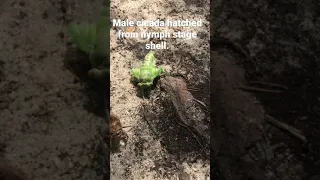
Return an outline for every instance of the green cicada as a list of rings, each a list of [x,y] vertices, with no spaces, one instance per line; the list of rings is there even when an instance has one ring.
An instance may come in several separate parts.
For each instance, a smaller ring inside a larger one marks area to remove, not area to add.
[[[139,67],[141,68],[133,68],[131,69],[131,73],[138,84],[136,85],[141,88],[142,92],[146,89],[150,89],[153,84],[154,79],[160,76],[163,71],[162,67],[157,68],[156,65],[156,61],[154,56],[154,52],[152,50],[145,56],[143,64]]]

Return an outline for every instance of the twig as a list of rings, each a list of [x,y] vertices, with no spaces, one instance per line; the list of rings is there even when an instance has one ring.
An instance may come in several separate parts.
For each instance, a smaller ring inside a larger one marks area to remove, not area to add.
[[[46,150],[48,150],[46,148],[42,148],[38,153],[33,156],[35,158],[36,158]]]
[[[193,98],[193,100],[201,105],[207,110],[208,109],[204,102],[201,101],[195,98]]]
[[[237,88],[245,91],[259,92],[266,93],[279,94],[283,92],[284,91],[278,90],[271,90],[267,89],[259,88],[248,86],[240,86]]]
[[[132,125],[128,125],[126,126],[122,126],[122,129],[126,128],[133,127]]]
[[[200,90],[199,88],[188,88],[185,90],[190,91],[196,92]]]
[[[271,87],[284,89],[288,89],[286,86],[278,84],[273,83],[269,83],[256,81],[252,81],[248,82],[251,84],[255,84],[268,86]]]
[[[290,133],[294,136],[299,139],[305,143],[307,142],[307,139],[306,138],[301,131],[293,127],[279,121],[272,117],[268,115],[267,114],[266,119],[267,121],[273,125],[277,127]]]

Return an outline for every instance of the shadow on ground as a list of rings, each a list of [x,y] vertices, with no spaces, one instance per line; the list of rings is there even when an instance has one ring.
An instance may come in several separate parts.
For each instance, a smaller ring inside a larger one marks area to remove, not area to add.
[[[270,2],[245,3],[237,1],[231,1],[227,3],[219,4],[215,4],[214,13],[215,24],[214,35],[218,39],[213,39],[217,45],[220,37],[225,39],[224,45],[219,44],[220,50],[213,49],[226,57],[232,56],[233,63],[238,64],[245,72],[247,82],[256,82],[273,83],[286,87],[279,93],[265,91],[261,91],[250,94],[258,98],[266,112],[280,121],[301,131],[308,141],[308,143],[304,143],[290,134],[282,131],[276,128],[265,129],[270,135],[270,139],[272,146],[276,146],[283,145],[282,149],[274,152],[274,157],[280,157],[287,151],[291,159],[284,157],[280,163],[271,169],[264,169],[265,173],[270,175],[270,170],[277,175],[279,179],[291,178],[289,169],[298,164],[303,164],[303,172],[299,171],[294,171],[296,179],[309,179],[313,176],[318,174],[319,164],[317,161],[320,157],[319,134],[319,111],[320,107],[319,94],[320,77],[319,74],[320,60],[318,59],[319,53],[316,49],[319,49],[319,29],[314,27],[319,26],[319,22],[311,20],[319,14],[315,8],[315,4],[308,2],[302,3],[294,1]],[[286,165],[280,164],[285,161],[289,162],[293,159],[298,159],[293,162]],[[280,173],[278,169],[286,169]],[[252,87],[251,83],[245,84]],[[259,9],[259,13],[255,10]],[[221,50],[228,49],[228,51]]]
[[[92,112],[104,118],[107,118],[106,109],[109,109],[110,104],[105,104],[110,101],[103,98],[109,97],[110,91],[110,84],[109,86],[106,79],[106,83],[101,83],[92,79],[87,76],[87,73],[91,68],[88,55],[84,53],[73,48],[69,48],[66,53],[65,57],[64,62],[65,67],[75,74],[76,78],[75,81],[79,81],[85,85],[85,93],[88,97],[88,101],[85,103],[84,108],[91,112]]]

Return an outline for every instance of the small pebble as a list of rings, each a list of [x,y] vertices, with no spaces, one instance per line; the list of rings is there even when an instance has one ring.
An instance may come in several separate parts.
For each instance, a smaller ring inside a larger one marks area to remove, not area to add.
[[[88,156],[82,155],[78,160],[79,164],[84,167],[89,165],[90,164],[90,160],[89,160]]]
[[[57,157],[54,157],[52,161],[55,166],[57,169],[61,169],[62,165],[62,164],[61,160]]]

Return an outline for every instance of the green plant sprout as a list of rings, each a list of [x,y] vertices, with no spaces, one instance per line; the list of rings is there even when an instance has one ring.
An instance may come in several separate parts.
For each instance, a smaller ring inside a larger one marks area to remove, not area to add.
[[[110,16],[108,8],[103,8],[100,14],[100,16],[97,22],[93,24],[83,23],[77,25],[74,21],[68,25],[68,32],[72,39],[75,44],[80,51],[82,51],[88,55],[91,66],[91,68],[88,72],[88,76],[99,81],[106,81],[107,77],[109,73],[109,57],[110,49],[109,51],[110,41]]]
[[[141,89],[143,97],[145,94],[144,95],[145,90],[146,90],[151,88],[155,79],[156,78],[160,76],[163,71],[163,69],[162,67],[158,68],[156,68],[156,61],[154,56],[154,52],[152,50],[145,56],[143,64],[139,67],[141,68],[133,68],[131,69],[131,73],[133,76],[136,82],[138,82],[137,86]]]

